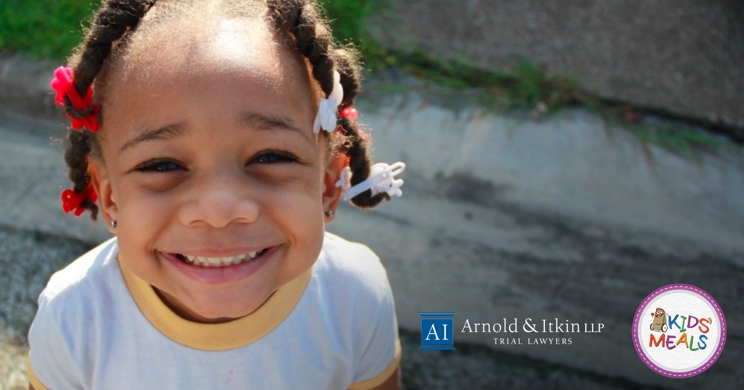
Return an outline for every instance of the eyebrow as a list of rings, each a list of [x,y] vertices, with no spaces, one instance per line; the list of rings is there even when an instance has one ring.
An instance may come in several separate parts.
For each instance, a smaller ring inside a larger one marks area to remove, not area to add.
[[[257,113],[245,112],[239,115],[239,122],[242,127],[264,131],[270,131],[276,129],[288,130],[299,134],[312,145],[315,144],[308,134],[294,124],[294,121],[290,118],[278,116],[270,116]],[[187,131],[183,123],[177,123],[154,129],[147,130],[124,144],[119,151],[121,153],[137,144],[149,141],[172,139],[182,135]]]
[[[123,152],[127,149],[137,144],[148,141],[157,140],[162,140],[175,138],[184,134],[186,129],[182,123],[177,123],[154,129],[150,129],[145,131],[136,137],[127,142],[120,148],[119,153]]]
[[[315,143],[311,140],[307,133],[295,125],[294,121],[291,118],[279,116],[271,116],[257,113],[245,112],[240,115],[239,120],[242,126],[250,129],[263,130],[272,130],[277,129],[288,130],[299,134],[311,144]]]

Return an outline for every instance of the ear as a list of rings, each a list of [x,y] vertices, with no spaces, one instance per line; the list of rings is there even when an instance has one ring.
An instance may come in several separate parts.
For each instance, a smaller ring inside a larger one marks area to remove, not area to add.
[[[118,212],[117,204],[111,186],[108,173],[105,167],[101,162],[95,161],[91,161],[88,166],[88,171],[91,178],[91,184],[96,192],[98,197],[99,210],[109,231],[116,234],[115,229],[111,227],[111,221],[116,221]]]
[[[348,165],[349,157],[343,154],[339,154],[329,158],[324,171],[322,201],[324,212],[333,211],[334,213],[338,205],[342,192],[341,188],[336,186],[336,183],[339,179],[341,171]],[[331,222],[334,218],[325,215],[326,223]]]

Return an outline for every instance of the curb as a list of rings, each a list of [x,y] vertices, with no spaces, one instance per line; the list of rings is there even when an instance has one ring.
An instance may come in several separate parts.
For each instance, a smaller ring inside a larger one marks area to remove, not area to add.
[[[36,118],[59,120],[60,116],[59,110],[54,103],[53,93],[49,85],[55,66],[50,61],[34,59],[15,53],[9,52],[0,52],[0,107],[29,115]]]
[[[61,112],[54,102],[54,94],[49,84],[53,76],[54,69],[59,65],[43,59],[34,59],[18,53],[7,51],[0,51],[0,108],[30,116],[35,118],[59,121],[63,119]],[[722,134],[738,144],[744,143],[744,128],[739,128],[730,123],[717,123],[710,120],[681,115],[654,108],[638,106],[637,108],[640,112],[704,128],[712,134]],[[621,101],[612,101],[611,104],[625,104]]]

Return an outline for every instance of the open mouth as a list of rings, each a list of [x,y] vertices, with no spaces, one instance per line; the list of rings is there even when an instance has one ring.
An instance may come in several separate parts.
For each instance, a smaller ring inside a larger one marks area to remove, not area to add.
[[[194,266],[212,268],[226,267],[252,261],[266,253],[271,248],[266,248],[259,251],[251,252],[235,256],[227,257],[213,257],[195,256],[184,254],[176,254],[176,257],[181,261]]]

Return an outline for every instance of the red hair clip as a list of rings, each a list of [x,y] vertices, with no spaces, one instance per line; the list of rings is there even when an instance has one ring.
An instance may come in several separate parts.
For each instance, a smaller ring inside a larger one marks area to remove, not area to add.
[[[82,206],[82,204],[87,198],[92,202],[97,202],[97,195],[90,183],[83,192],[77,193],[73,189],[68,189],[62,192],[61,197],[62,203],[62,207],[65,213],[68,213],[74,210],[75,217],[79,217],[85,210]]]
[[[89,111],[89,114],[80,118],[74,117],[66,112],[66,116],[72,121],[72,127],[77,130],[81,130],[84,125],[90,132],[95,132],[100,128],[96,118],[100,111],[99,106],[92,104],[93,96],[93,91],[91,87],[88,88],[85,97],[81,97],[74,86],[72,69],[68,67],[59,67],[54,72],[55,76],[50,83],[52,89],[56,91],[55,102],[58,106],[65,107],[65,96],[69,99],[75,109],[79,111]]]
[[[340,113],[341,117],[352,121],[356,120],[358,116],[358,112],[357,109],[352,106],[348,106],[343,109]]]
[[[343,108],[340,113],[341,117],[350,121],[354,121],[358,118],[358,113],[357,109],[352,106],[348,106],[348,107]],[[337,131],[342,132],[340,133],[345,133],[344,128],[341,124],[337,126]]]

